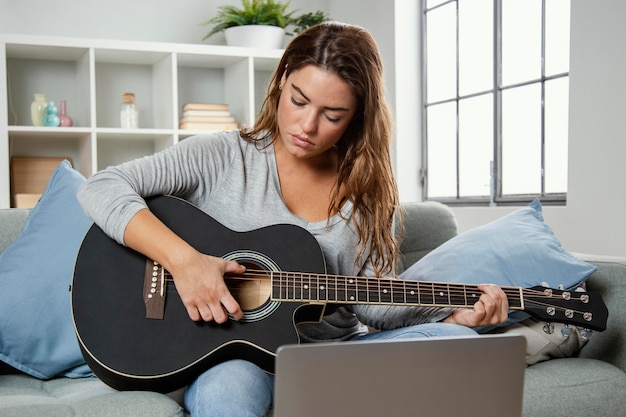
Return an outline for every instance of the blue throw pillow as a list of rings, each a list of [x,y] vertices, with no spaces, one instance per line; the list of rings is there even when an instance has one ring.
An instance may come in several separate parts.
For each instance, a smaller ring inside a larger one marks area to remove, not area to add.
[[[557,288],[561,285],[568,289],[574,289],[584,282],[597,268],[575,257],[563,249],[559,241],[551,229],[544,221],[540,200],[536,199],[526,207],[517,210],[495,221],[460,234],[441,245],[402,273],[400,278],[433,282],[450,282],[468,284],[476,284],[489,283],[501,286],[510,286],[527,288],[546,283],[549,287]],[[512,311],[506,324],[521,321],[529,317],[527,313],[520,311]],[[488,331],[491,327],[477,329],[481,331]]]
[[[72,168],[68,161],[63,161],[54,172],[41,198],[30,214],[20,236],[0,254],[0,352],[0,360],[36,378],[47,379],[57,376],[80,377],[91,374],[81,354],[73,326],[69,289],[72,279],[75,261],[80,245],[91,224],[90,219],[85,215],[76,198],[77,189],[86,179]]]

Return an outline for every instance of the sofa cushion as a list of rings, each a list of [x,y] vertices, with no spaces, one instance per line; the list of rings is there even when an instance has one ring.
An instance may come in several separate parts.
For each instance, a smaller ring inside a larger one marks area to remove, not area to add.
[[[581,260],[564,250],[552,230],[544,221],[540,201],[536,199],[526,207],[521,208],[495,221],[460,234],[441,245],[401,274],[402,279],[473,284],[490,283],[502,286],[509,286],[526,288],[544,284],[556,289],[561,285],[569,289],[577,288],[586,278],[598,268]],[[507,324],[524,320],[530,316],[522,311],[511,311]],[[478,331],[487,331],[493,328],[482,328]]]
[[[626,314],[626,257],[578,254],[578,255],[599,268],[589,279],[586,284],[588,290],[601,295],[609,311],[606,331],[601,332],[595,332],[590,343],[580,353],[581,357],[598,358],[615,365],[626,372]]]
[[[83,416],[87,417],[112,416],[176,417],[185,415],[183,409],[172,399],[167,396],[153,392],[139,391],[119,392],[107,386],[97,378],[86,378],[78,379],[58,378],[48,381],[43,381],[24,375],[6,375],[0,377],[0,416],[40,417],[51,416],[57,417],[70,416]]]
[[[542,362],[527,368],[525,373],[523,405],[523,417],[532,417],[541,416],[560,417],[583,416],[606,417],[623,416],[626,409],[626,373],[622,370],[601,360],[580,358],[565,358]]]
[[[401,206],[401,221],[396,221],[396,235],[401,239],[400,250],[400,256],[398,260],[398,273],[402,272],[437,247],[457,235],[457,226],[453,211],[447,206],[439,202],[428,201],[430,202],[404,202]]]
[[[26,221],[21,235],[5,250],[0,254],[0,322],[0,359],[13,367],[38,378],[46,379],[59,375],[75,377],[91,374],[81,354],[74,331],[71,311],[69,287],[71,283],[75,259],[80,245],[91,223],[80,207],[75,196],[77,189],[85,180],[83,176],[72,168],[68,161],[63,161],[54,172],[44,193]]]
[[[2,233],[0,233],[0,253],[6,249],[21,233],[24,225],[30,212],[30,209],[20,208],[12,208],[8,209],[4,209],[0,210],[1,218],[1,227]]]

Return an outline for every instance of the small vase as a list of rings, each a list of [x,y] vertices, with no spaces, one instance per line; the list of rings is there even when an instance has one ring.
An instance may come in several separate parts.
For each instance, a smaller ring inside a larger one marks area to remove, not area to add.
[[[43,125],[49,127],[55,127],[59,126],[60,122],[59,116],[57,115],[58,109],[53,101],[50,101],[45,108],[45,115],[43,119]]]
[[[47,104],[46,94],[34,94],[34,100],[31,104],[31,118],[33,126],[43,126],[43,119],[45,115],[45,109],[48,103]]]
[[[60,121],[59,126],[64,127],[70,127],[73,125],[73,121],[66,113],[66,101],[61,99],[60,104],[60,113],[59,117]]]

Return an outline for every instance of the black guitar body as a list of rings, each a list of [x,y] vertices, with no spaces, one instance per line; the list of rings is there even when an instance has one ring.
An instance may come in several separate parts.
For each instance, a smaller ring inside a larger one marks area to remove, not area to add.
[[[269,372],[273,372],[275,351],[279,346],[299,342],[295,324],[304,321],[320,321],[324,305],[276,302],[269,299],[246,313],[242,321],[230,320],[222,325],[192,321],[175,290],[174,282],[167,282],[164,289],[167,295],[162,319],[146,318],[146,305],[144,301],[144,278],[147,260],[144,256],[113,241],[95,224],[86,235],[76,263],[71,297],[75,328],[85,360],[95,374],[107,384],[119,390],[146,390],[169,392],[188,384],[207,368],[230,359],[243,358],[253,362]],[[324,258],[316,240],[306,230],[290,225],[277,225],[248,232],[240,233],[226,228],[189,203],[176,198],[160,196],[148,200],[149,208],[172,230],[202,253],[231,259],[266,270],[300,271],[325,274]]]

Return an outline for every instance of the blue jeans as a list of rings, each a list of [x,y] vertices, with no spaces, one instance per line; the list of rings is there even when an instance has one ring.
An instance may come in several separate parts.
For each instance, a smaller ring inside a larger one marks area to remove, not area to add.
[[[185,390],[185,405],[193,417],[264,417],[272,405],[274,389],[274,376],[266,373],[254,364],[244,360],[231,360],[213,367],[202,374]],[[398,329],[378,332],[356,337],[351,340],[411,339],[441,336],[465,336],[478,334],[471,329],[460,325],[440,323],[428,323]]]

